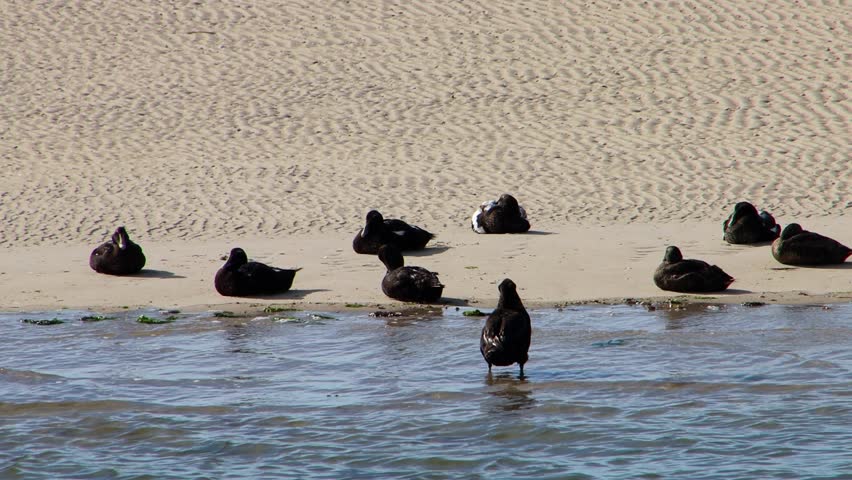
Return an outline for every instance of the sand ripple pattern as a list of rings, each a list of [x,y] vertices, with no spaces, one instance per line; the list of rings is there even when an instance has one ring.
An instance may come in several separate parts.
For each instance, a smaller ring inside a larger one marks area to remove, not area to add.
[[[115,2],[0,1],[0,244],[45,244],[98,241],[119,222],[138,234],[165,240],[354,230],[371,207],[439,231],[445,225],[464,224],[477,203],[510,190],[524,203],[537,227],[571,223],[652,222],[723,218],[732,204],[745,197],[783,218],[852,213],[849,167],[849,6],[844,1],[725,1],[594,3],[507,0],[394,2],[289,0],[285,2],[161,1]]]

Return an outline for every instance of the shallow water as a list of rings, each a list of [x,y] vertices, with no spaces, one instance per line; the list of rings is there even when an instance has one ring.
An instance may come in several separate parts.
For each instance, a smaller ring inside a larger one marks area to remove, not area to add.
[[[636,306],[595,306],[531,311],[534,331],[526,377],[519,380],[517,368],[497,368],[491,377],[478,351],[478,335],[484,320],[451,308],[430,317],[379,318],[360,313],[281,312],[270,317],[232,318],[177,314],[174,323],[151,325],[134,321],[141,314],[160,319],[170,314],[154,311],[125,312],[116,319],[82,323],[79,318],[92,312],[67,311],[0,314],[0,334],[5,341],[0,366],[0,478],[691,478],[852,478],[852,305],[827,306],[701,306],[681,311],[649,310]],[[57,317],[67,323],[43,326],[20,320]]]

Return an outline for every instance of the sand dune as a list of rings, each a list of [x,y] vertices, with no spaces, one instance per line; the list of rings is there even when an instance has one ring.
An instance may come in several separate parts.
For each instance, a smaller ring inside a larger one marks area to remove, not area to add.
[[[293,239],[310,243],[340,238],[344,250],[370,207],[415,222],[453,240],[491,244],[492,240],[462,237],[470,214],[481,201],[512,191],[527,208],[535,229],[560,233],[540,240],[569,251],[584,243],[569,231],[630,225],[696,225],[715,230],[737,200],[747,199],[783,218],[837,228],[837,238],[852,244],[849,141],[848,6],[843,2],[646,2],[634,5],[516,0],[444,2],[285,1],[238,5],[231,2],[39,2],[0,0],[0,202],[0,245],[10,253],[76,245],[82,257],[120,223],[145,245],[187,243],[227,247],[244,239],[269,242],[267,252]],[[314,249],[305,248],[301,264],[313,262]],[[615,253],[619,246],[604,238],[603,245]]]

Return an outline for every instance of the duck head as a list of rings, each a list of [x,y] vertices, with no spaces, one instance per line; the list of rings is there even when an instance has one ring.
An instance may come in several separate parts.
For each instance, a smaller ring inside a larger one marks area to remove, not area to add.
[[[791,223],[784,228],[781,234],[781,239],[786,240],[794,236],[803,232],[802,228],[799,224],[795,223]]]
[[[743,201],[744,202],[739,202],[735,205],[734,210],[731,216],[730,221],[732,224],[737,219],[741,217],[752,216],[757,216],[758,214],[756,209],[751,203]]]
[[[115,231],[112,237],[112,242],[118,245],[120,250],[124,250],[127,246],[129,242],[129,237],[124,226],[119,226]]]
[[[664,257],[664,261],[668,263],[675,263],[683,260],[682,254],[678,247],[674,246],[669,246],[666,250]]]
[[[498,205],[505,210],[515,212],[519,211],[519,205],[517,200],[511,195],[507,193],[503,193],[499,198],[497,202]]]
[[[365,237],[374,232],[380,231],[380,229],[383,225],[384,221],[382,214],[376,210],[372,210],[367,213],[366,220],[366,224],[362,231],[362,237]]]
[[[237,247],[232,249],[226,262],[223,268],[228,269],[235,269],[247,263],[248,261],[247,255],[243,249]]]
[[[517,285],[510,279],[506,277],[498,286],[498,290],[500,294],[500,298],[498,302],[497,309],[505,308],[506,309],[520,310],[525,309],[517,292]]]
[[[391,271],[404,266],[404,259],[402,253],[394,245],[386,244],[379,247],[378,256],[388,271]]]
[[[769,229],[773,229],[777,224],[773,216],[769,212],[763,211],[759,211],[759,215],[762,221],[763,225]]]

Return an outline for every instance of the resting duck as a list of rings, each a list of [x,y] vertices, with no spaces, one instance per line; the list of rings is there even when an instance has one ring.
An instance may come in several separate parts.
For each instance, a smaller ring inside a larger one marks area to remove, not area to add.
[[[130,240],[125,227],[120,226],[115,231],[110,240],[102,244],[92,251],[89,261],[90,267],[97,272],[112,275],[129,275],[137,273],[145,266],[146,259],[140,246]]]
[[[393,299],[409,302],[428,303],[436,302],[442,295],[444,285],[440,283],[437,273],[431,272],[425,268],[414,266],[404,266],[404,259],[398,248],[390,243],[379,248],[378,256],[387,269],[381,284],[383,293]]]
[[[384,219],[381,213],[373,209],[366,215],[366,225],[356,236],[353,241],[353,248],[356,253],[376,255],[380,247],[385,244],[392,244],[402,251],[423,249],[430,240],[434,238],[433,234],[419,227],[410,225],[400,219]]]
[[[522,233],[526,232],[531,228],[524,208],[520,206],[515,198],[509,194],[502,194],[498,200],[494,201],[487,201],[481,204],[479,208],[475,211],[471,219],[472,229],[477,233],[492,233],[496,234],[509,233]]]
[[[774,241],[780,235],[781,229],[772,215],[765,211],[758,212],[750,202],[740,202],[735,205],[733,213],[724,221],[723,228],[725,241],[732,244],[749,244]]]
[[[516,285],[513,281],[507,278],[502,281],[498,287],[500,297],[497,307],[488,317],[481,333],[480,342],[480,352],[487,363],[490,373],[492,365],[507,366],[518,363],[520,367],[520,375],[523,375],[524,365],[528,359],[528,352],[531,340],[531,323],[530,318],[519,297]]]
[[[653,276],[656,286],[664,290],[686,293],[693,293],[723,291],[735,280],[717,266],[709,264],[700,260],[690,259],[684,260],[678,246],[669,246],[666,251],[663,262],[658,266]]]
[[[249,262],[245,251],[240,248],[233,248],[226,262],[216,273],[214,283],[217,292],[224,296],[247,296],[283,293],[289,290],[292,285],[296,272],[301,269],[282,269],[273,267],[257,262]]]
[[[788,265],[822,265],[843,263],[852,253],[852,249],[832,239],[813,232],[805,231],[799,224],[793,223],[786,226],[778,239],[772,243],[772,255],[778,262]]]

